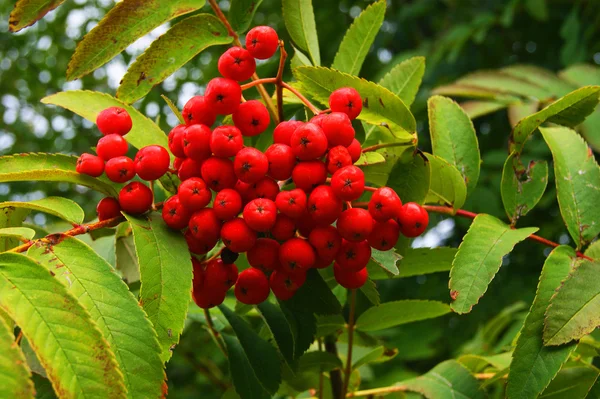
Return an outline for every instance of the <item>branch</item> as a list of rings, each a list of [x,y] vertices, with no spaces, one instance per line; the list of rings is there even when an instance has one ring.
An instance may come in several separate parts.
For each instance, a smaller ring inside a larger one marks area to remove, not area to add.
[[[313,114],[317,115],[321,113],[321,111],[316,107],[304,96],[297,90],[285,82],[281,82],[281,85],[288,90],[294,94],[307,107],[313,112]]]
[[[356,298],[356,290],[352,289],[350,292],[349,315],[348,322],[348,346],[346,363],[345,372],[345,377],[343,389],[341,397],[344,398],[348,390],[350,380],[352,371],[352,363],[353,341],[355,316]]]
[[[219,333],[215,328],[210,314],[209,309],[203,309],[205,317],[209,331],[213,338],[216,344],[226,358],[228,357],[227,353],[221,341],[220,335]]]
[[[279,41],[280,55],[280,60],[277,74],[276,78],[276,82],[277,88],[276,87],[278,116],[280,121],[284,120],[283,107],[283,76],[286,58],[287,58],[287,52],[285,51],[283,39]]]
[[[341,370],[337,369],[334,369],[329,372],[330,377],[330,381],[333,397],[334,398],[343,398],[341,397],[343,383],[342,380]],[[336,343],[337,339],[334,335],[329,335],[325,337],[325,347],[326,351],[332,354],[337,357],[338,356]]]

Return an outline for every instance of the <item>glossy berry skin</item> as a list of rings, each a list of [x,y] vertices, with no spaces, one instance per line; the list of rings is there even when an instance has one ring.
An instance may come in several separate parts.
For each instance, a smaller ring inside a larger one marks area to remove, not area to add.
[[[273,134],[273,139],[274,143],[284,144],[289,146],[291,142],[291,137],[297,128],[305,124],[301,121],[292,120],[280,122],[275,128]]]
[[[76,166],[76,171],[81,174],[85,174],[93,177],[97,177],[101,175],[104,171],[105,167],[104,161],[99,157],[88,153],[84,153],[78,158]]]
[[[224,78],[214,78],[208,83],[205,94],[205,98],[210,106],[217,114],[226,115],[232,114],[240,106],[242,92],[239,84],[235,80]]]
[[[134,160],[136,173],[141,179],[149,181],[158,179],[166,173],[169,167],[170,161],[170,157],[168,152],[164,147],[157,145],[150,145],[139,150]]]
[[[238,301],[245,304],[252,305],[258,304],[266,300],[270,291],[268,279],[263,272],[255,268],[248,268],[239,274],[237,282],[235,286],[234,293]]]
[[[186,127],[186,124],[181,124],[174,127],[170,132],[168,136],[168,143],[169,149],[174,156],[178,158],[184,158],[186,157],[183,146],[183,139]]]
[[[346,147],[350,145],[354,139],[355,135],[355,131],[347,114],[340,112],[333,112],[324,118],[321,125],[322,129],[326,136],[329,148],[331,148],[340,145]]]
[[[335,146],[329,150],[326,160],[327,170],[330,174],[334,174],[338,170],[346,166],[349,166],[353,164],[352,159],[346,147],[342,146]]]
[[[305,214],[306,210],[307,200],[307,196],[304,190],[298,189],[294,189],[289,191],[283,191],[278,194],[275,201],[277,207],[281,213],[286,215],[291,218],[296,219],[300,217]]]
[[[329,115],[325,113],[321,113],[312,117],[309,121],[311,123],[313,123],[319,126],[320,127],[322,127],[324,121],[327,117]]]
[[[268,160],[269,168],[268,175],[277,180],[286,180],[290,178],[294,167],[296,163],[296,158],[290,146],[283,144],[274,143],[264,152]]]
[[[213,208],[217,216],[220,220],[227,221],[236,218],[242,209],[242,199],[239,193],[233,189],[227,188],[218,192],[216,196],[213,204]]]
[[[310,244],[314,247],[317,252],[319,258],[327,259],[331,259],[330,264],[341,248],[342,238],[336,227],[330,225],[326,226],[316,227],[310,232],[309,239]]]
[[[198,286],[194,283],[192,291],[192,297],[197,306],[201,308],[206,309],[212,308],[218,306],[223,303],[226,295],[226,291],[221,289],[218,287]]]
[[[249,79],[254,73],[256,69],[256,62],[253,56],[245,49],[236,46],[230,48],[221,55],[218,62],[218,71],[225,77],[237,81],[244,81]]]
[[[218,240],[208,239],[198,239],[193,236],[191,230],[187,229],[185,233],[184,237],[187,243],[189,251],[192,253],[202,255],[208,253],[216,244]]]
[[[233,121],[236,127],[239,128],[244,136],[250,137],[258,135],[266,130],[270,122],[270,116],[266,107],[259,100],[249,100],[239,105],[239,106],[232,116]]]
[[[352,201],[358,199],[363,194],[364,190],[365,179],[364,174],[361,169],[353,165],[349,165],[340,169],[334,173],[331,179],[331,187],[337,197],[344,201]]]
[[[299,238],[293,238],[281,244],[279,252],[279,258],[281,265],[281,270],[287,273],[296,273],[300,272],[304,273],[313,266],[316,260],[316,256],[315,251],[310,244],[306,240]]]
[[[186,158],[182,158],[176,157],[173,162],[173,167],[176,171],[180,171],[179,170],[182,164],[185,159]]]
[[[277,50],[279,43],[278,35],[274,29],[268,26],[258,26],[248,31],[246,38],[246,48],[254,58],[263,60],[269,58],[274,55]]]
[[[264,177],[268,171],[268,160],[265,154],[258,150],[252,147],[246,147],[239,151],[234,160],[234,167],[235,173],[238,179],[246,183],[252,184],[258,181]]]
[[[182,161],[180,166],[178,169],[178,176],[181,181],[184,181],[193,177],[201,177],[201,167],[204,162],[199,162],[188,158],[187,158]]]
[[[373,219],[379,222],[384,222],[393,218],[397,218],[400,213],[402,206],[401,200],[400,199],[394,190],[388,187],[381,187],[374,192],[368,204],[368,209]]]
[[[121,208],[118,201],[114,198],[110,197],[104,197],[97,205],[96,210],[98,217],[99,221],[102,221],[114,218],[121,215]]]
[[[258,198],[251,201],[244,207],[243,214],[244,219],[250,228],[258,232],[268,232],[274,225],[276,220],[277,210],[274,202],[268,199]]]
[[[140,182],[132,182],[121,188],[119,195],[119,203],[122,210],[126,213],[134,215],[140,215],[150,210],[153,200],[153,196],[151,190],[147,186]]]
[[[397,220],[402,234],[407,237],[416,237],[422,234],[427,228],[429,221],[429,217],[427,212],[423,207],[418,204],[413,202],[410,202],[403,205],[401,209]]]
[[[335,90],[330,96],[329,101],[330,109],[334,112],[341,112],[346,114],[350,119],[354,119],[362,112],[362,100],[358,92],[353,88],[346,87]]]
[[[358,242],[343,240],[341,247],[335,259],[336,262],[346,270],[353,271],[358,271],[366,267],[371,256],[371,248],[366,240]]]
[[[335,280],[343,287],[347,289],[357,289],[363,286],[367,280],[368,276],[367,268],[363,268],[358,271],[351,271],[346,269],[338,263],[335,263],[333,268]]]
[[[209,158],[211,155],[211,149],[210,144],[212,133],[210,129],[206,125],[196,124],[187,127],[184,132],[182,141],[183,145],[183,149],[186,157],[190,158],[197,161],[202,161]]]
[[[244,219],[236,218],[235,219],[225,222],[221,229],[221,238],[226,247],[232,251],[238,253],[245,252],[249,250],[255,245],[257,238],[256,232],[250,228]]]
[[[243,147],[243,139],[241,131],[235,126],[224,125],[215,128],[210,137],[210,150],[215,156],[227,158],[235,156]]]
[[[368,238],[373,230],[373,220],[370,214],[367,210],[360,208],[351,208],[344,211],[337,220],[337,228],[341,236],[348,241],[362,241]]]
[[[281,213],[277,215],[275,223],[270,231],[271,235],[275,240],[283,242],[288,240],[294,237],[296,230],[296,224],[294,220],[285,215]]]
[[[128,145],[125,139],[121,136],[117,134],[109,134],[99,139],[96,149],[96,151],[99,157],[106,161],[119,156],[123,156],[127,154],[128,149]]]
[[[163,205],[162,212],[162,216],[165,223],[171,228],[177,230],[181,230],[188,226],[189,221],[191,216],[191,212],[185,207],[181,203],[178,195],[174,195],[165,201]]]
[[[319,185],[324,184],[327,178],[327,172],[325,164],[319,161],[307,161],[298,163],[294,168],[292,172],[292,179],[297,188],[309,192]]]
[[[261,198],[265,198],[270,200],[275,201],[276,198],[280,191],[279,186],[276,181],[269,177],[265,177],[260,180],[252,185],[250,194],[252,198],[250,199]]]
[[[254,246],[247,253],[248,264],[264,272],[276,270],[279,266],[279,251],[280,245],[276,240],[268,238],[259,238]]]
[[[217,217],[213,209],[211,208],[205,208],[192,214],[188,224],[189,230],[195,239],[199,240],[205,243],[215,243],[218,241],[221,228],[221,222]]]
[[[400,229],[396,221],[391,219],[384,222],[375,222],[371,233],[368,238],[368,242],[371,247],[381,251],[385,251],[389,250],[395,246],[399,238],[400,233]]]
[[[307,202],[307,207],[310,217],[319,225],[329,225],[335,221],[340,215],[342,213],[343,205],[342,201],[336,196],[333,190],[330,186],[322,185],[315,188],[310,195]]]
[[[237,180],[234,170],[233,164],[228,158],[211,157],[203,162],[201,168],[201,174],[203,179],[206,183],[213,191],[217,192],[227,188],[233,188]]]
[[[125,109],[118,107],[110,107],[99,113],[96,119],[96,123],[100,131],[103,135],[116,134],[123,136],[127,134],[132,129],[132,121],[130,116]]]
[[[194,212],[204,208],[209,204],[212,198],[212,194],[205,182],[201,178],[193,177],[182,182],[178,189],[178,196],[181,203],[189,212]]]
[[[110,159],[106,164],[105,169],[106,176],[113,182],[122,183],[129,181],[135,177],[135,166],[134,161],[129,158],[125,156],[121,156],[114,158]]]
[[[254,195],[253,185],[243,182],[242,181],[238,179],[234,187],[234,188],[240,195],[242,199],[242,203],[245,204],[255,198]]]
[[[182,111],[182,115],[187,125],[202,124],[210,127],[216,122],[216,113],[204,96],[194,96],[186,103]]]
[[[324,155],[328,146],[327,139],[322,129],[318,125],[311,123],[307,123],[295,130],[291,137],[290,144],[294,154],[300,161],[306,161],[318,159]]]
[[[362,153],[362,149],[359,141],[355,139],[354,139],[351,144],[347,148],[352,160],[352,164],[358,161]]]
[[[207,262],[206,266],[204,282],[204,287],[218,287],[222,290],[226,291],[236,283],[239,275],[237,266],[234,264],[227,264],[222,261],[222,259],[214,259]]]

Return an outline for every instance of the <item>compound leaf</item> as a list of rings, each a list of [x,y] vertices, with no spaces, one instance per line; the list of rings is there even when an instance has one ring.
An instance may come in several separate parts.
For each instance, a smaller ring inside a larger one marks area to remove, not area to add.
[[[450,306],[442,302],[423,300],[400,300],[398,301],[382,303],[378,306],[369,308],[360,315],[356,323],[356,328],[363,331],[376,331],[411,322],[438,317],[451,312]]]
[[[312,0],[282,0],[283,16],[286,28],[295,47],[309,54],[313,64],[317,66],[320,65],[320,52]]]

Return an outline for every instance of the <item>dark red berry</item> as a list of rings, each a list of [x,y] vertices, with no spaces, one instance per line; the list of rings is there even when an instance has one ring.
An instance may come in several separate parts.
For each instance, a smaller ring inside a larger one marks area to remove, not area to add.
[[[332,260],[329,263],[335,258],[342,244],[342,238],[335,226],[322,226],[321,227],[317,227],[310,232],[309,239],[310,244],[314,247],[317,252],[319,258]]]
[[[269,170],[268,172],[270,176],[277,180],[286,180],[290,178],[294,167],[296,163],[296,158],[292,150],[288,145],[275,143],[268,148],[265,152],[269,165]]]
[[[232,251],[238,253],[245,252],[252,248],[255,244],[257,239],[257,233],[248,226],[244,219],[238,218],[225,222],[221,230],[221,238],[226,247]]]
[[[238,81],[244,81],[249,79],[254,73],[256,69],[256,62],[253,56],[245,49],[236,46],[230,48],[221,55],[218,62],[218,70],[224,77]]]
[[[327,155],[326,161],[327,169],[330,174],[334,174],[338,170],[346,166],[349,166],[353,164],[352,159],[346,147],[341,146],[337,146],[330,149]]]
[[[221,228],[221,222],[217,217],[213,209],[211,208],[205,208],[193,213],[189,221],[189,229],[191,233],[196,239],[206,243],[216,243],[218,241]]]
[[[218,287],[221,289],[226,291],[235,284],[238,278],[238,270],[236,264],[226,264],[220,259],[213,259],[207,262],[205,271],[204,286],[207,287]]]
[[[276,198],[280,191],[279,186],[276,181],[269,177],[264,177],[264,178],[253,184],[251,189],[251,193],[252,199],[259,198],[265,198],[270,200],[275,201]]]
[[[184,132],[182,141],[183,145],[183,149],[186,157],[193,159],[197,161],[202,161],[209,158],[211,155],[211,149],[210,144],[212,132],[206,125],[200,124],[196,124],[187,127]]]
[[[233,189],[227,188],[218,192],[216,196],[213,204],[213,208],[218,218],[224,221],[227,221],[236,218],[242,210],[242,199],[239,193]]]
[[[306,123],[295,130],[291,137],[290,145],[294,154],[300,160],[305,161],[318,159],[324,155],[328,146],[327,139],[322,129],[317,125],[310,123]]]
[[[362,268],[361,270],[355,271],[348,270],[336,262],[333,269],[334,271],[334,276],[337,282],[343,287],[347,289],[358,289],[364,285],[368,277],[368,273],[367,268]]]
[[[305,122],[294,120],[280,122],[275,128],[273,134],[273,139],[274,143],[284,144],[289,146],[291,142],[291,137],[297,128],[305,124],[303,123]]]
[[[165,201],[163,205],[162,211],[162,215],[163,219],[168,226],[176,230],[180,230],[185,228],[188,224],[191,216],[191,212],[183,206],[178,195],[174,195]]]
[[[182,115],[187,125],[202,124],[210,127],[216,122],[216,113],[207,100],[205,96],[194,96],[186,103],[182,111]]]
[[[337,197],[344,201],[352,201],[358,199],[363,194],[364,190],[365,179],[363,171],[359,168],[353,165],[345,166],[334,173],[331,179],[331,187]]]
[[[137,215],[145,213],[151,208],[153,201],[153,195],[151,190],[145,184],[138,182],[132,182],[121,188],[119,195],[119,203],[123,211],[129,214]]]
[[[307,207],[310,217],[319,225],[328,225],[334,222],[340,215],[342,213],[343,205],[342,201],[337,197],[330,186],[322,185],[315,188],[310,195],[307,202]]]
[[[244,219],[249,227],[258,232],[268,232],[274,225],[276,220],[277,210],[275,203],[268,199],[258,198],[251,201],[244,207],[243,214]]]
[[[289,217],[281,213],[277,215],[275,223],[271,229],[270,232],[272,236],[275,240],[282,241],[286,241],[290,239],[295,236],[296,230],[296,224],[294,220]]]
[[[111,159],[106,163],[105,170],[107,176],[111,181],[119,183],[123,183],[128,181],[134,178],[136,173],[134,161],[129,158],[125,156],[119,156]]]
[[[368,238],[368,242],[371,247],[381,251],[385,251],[389,250],[395,246],[399,238],[400,233],[400,229],[396,221],[391,219],[384,222],[375,222],[371,233]]]
[[[168,151],[164,147],[157,145],[151,145],[141,148],[138,152],[134,160],[135,166],[135,171],[141,179],[149,181],[159,179],[169,170],[170,158]]]
[[[219,239],[215,240],[209,237],[201,239],[198,239],[193,236],[192,232],[189,228],[184,235],[190,252],[201,255],[208,253],[216,244]]]
[[[123,156],[127,154],[128,149],[128,145],[125,139],[121,135],[115,134],[106,135],[99,139],[96,149],[96,151],[99,157],[106,161],[119,156]]]
[[[102,221],[114,218],[121,215],[121,208],[118,201],[114,198],[110,197],[106,197],[100,200],[96,208],[97,213],[99,221]]]
[[[252,184],[265,177],[268,170],[268,160],[265,154],[253,147],[246,147],[239,151],[234,160],[234,169],[238,179],[246,183]]]
[[[400,199],[394,190],[388,187],[381,187],[373,193],[368,205],[368,209],[373,219],[379,222],[384,222],[393,218],[397,218],[402,207],[402,204]]]
[[[116,134],[123,136],[127,134],[132,129],[132,120],[129,114],[124,108],[116,107],[110,107],[99,113],[96,119],[96,123],[100,131],[103,135]]]
[[[307,199],[307,195],[303,190],[299,189],[294,189],[289,191],[283,191],[278,194],[276,198],[276,205],[280,212],[286,215],[291,218],[296,219],[302,216],[306,211]]]
[[[210,139],[210,149],[216,157],[234,157],[243,147],[243,139],[242,134],[236,126],[224,125],[215,128],[212,133]]]
[[[211,157],[203,162],[201,169],[202,178],[211,189],[216,192],[220,191],[226,188],[233,188],[237,180],[234,170],[234,165],[228,158]]]
[[[252,305],[258,304],[266,300],[270,292],[268,279],[263,272],[255,268],[250,268],[240,272],[234,291],[237,300],[245,304]]]
[[[100,157],[87,153],[83,153],[78,159],[76,165],[76,171],[81,174],[85,174],[90,176],[97,177],[101,175],[104,171],[105,166],[104,162]]]
[[[336,226],[341,236],[348,241],[362,241],[368,238],[373,229],[373,219],[367,210],[360,208],[351,208],[346,210],[339,216]]]
[[[289,274],[279,270],[275,270],[271,275],[269,281],[270,288],[275,296],[280,300],[289,300],[304,283],[306,279],[306,273],[299,273]]]
[[[354,88],[346,87],[335,90],[329,97],[329,104],[332,112],[341,112],[346,114],[350,119],[354,119],[362,112],[362,100],[358,92]]]
[[[187,158],[182,161],[180,166],[178,170],[178,176],[181,181],[187,180],[193,177],[201,177],[201,167],[204,161],[200,162],[196,161],[189,158]]]
[[[305,192],[309,192],[319,185],[324,184],[327,178],[327,172],[325,164],[320,161],[307,161],[298,163],[294,168],[292,172],[292,179],[297,188],[304,190]]]
[[[343,240],[341,247],[335,259],[336,262],[346,270],[353,271],[358,271],[366,267],[371,256],[371,248],[366,240],[358,242]]]
[[[188,211],[193,212],[197,211],[207,206],[210,202],[212,198],[212,194],[205,182],[201,178],[193,177],[182,182],[178,189],[178,196],[181,203]]]
[[[255,136],[265,131],[270,123],[270,116],[268,111],[264,105],[258,100],[249,100],[239,105],[238,109],[233,113],[232,118],[235,125],[241,131],[244,136]]]
[[[307,241],[300,238],[293,238],[280,245],[279,257],[283,272],[292,273],[304,272],[314,265],[316,258],[315,252],[312,246]]]
[[[221,289],[221,287],[211,287],[204,285],[200,287],[195,284],[194,283],[192,293],[192,297],[197,306],[204,309],[208,309],[213,307],[218,306],[223,303],[226,295],[226,290]]]
[[[327,139],[329,148],[331,148],[340,145],[346,147],[350,145],[354,139],[355,135],[355,131],[347,114],[340,112],[333,112],[323,119],[321,126],[324,133]]]
[[[259,238],[256,242],[256,244],[246,253],[248,262],[251,266],[259,269],[265,272],[276,270],[279,266],[279,251],[280,245],[276,240],[268,238]]]
[[[416,237],[422,234],[427,228],[429,221],[429,217],[427,212],[423,207],[418,204],[410,201],[402,206],[397,220],[402,234],[407,237]]]
[[[279,43],[278,35],[274,29],[268,26],[258,26],[251,29],[246,35],[246,48],[254,58],[263,60],[272,57],[277,50]]]
[[[317,257],[317,259],[314,265],[313,264],[313,268],[319,269],[323,269],[328,267],[334,262],[334,258],[329,258]]]
[[[170,132],[168,136],[168,142],[169,148],[171,152],[175,157],[182,158],[186,157],[183,146],[183,139],[186,127],[186,124],[181,124],[174,127]]]
[[[217,114],[226,115],[232,114],[239,106],[241,101],[241,87],[237,82],[231,79],[223,78],[214,78],[208,83],[205,94],[205,98],[210,106]]]

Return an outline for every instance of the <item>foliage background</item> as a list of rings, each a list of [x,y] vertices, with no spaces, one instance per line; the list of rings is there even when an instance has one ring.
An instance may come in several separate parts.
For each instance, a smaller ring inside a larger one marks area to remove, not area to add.
[[[361,76],[376,81],[400,60],[416,55],[427,56],[427,67],[423,85],[412,108],[418,122],[421,149],[429,150],[425,101],[433,88],[476,70],[497,68],[518,63],[529,63],[555,71],[578,62],[600,64],[600,3],[592,1],[548,0],[428,0],[410,1],[389,0],[385,22],[362,68]],[[74,0],[52,12],[36,25],[15,35],[8,32],[8,17],[13,2],[0,1],[0,154],[42,151],[76,153],[87,152],[99,136],[93,125],[65,110],[42,105],[39,101],[42,97],[62,90],[85,89],[114,93],[126,68],[152,40],[167,30],[168,24],[158,28],[92,74],[74,82],[66,82],[65,73],[68,61],[78,40],[96,24],[113,4],[111,0]],[[523,243],[504,260],[503,266],[479,304],[470,314],[460,317],[453,315],[383,331],[385,342],[400,351],[392,363],[362,371],[363,387],[384,385],[425,372],[444,359],[457,356],[467,345],[470,353],[492,354],[501,346],[509,343],[533,297],[539,273],[548,249],[529,241]],[[192,318],[167,369],[171,398],[218,397],[228,388],[223,376],[225,362],[206,332]],[[490,214],[505,219],[500,197],[500,180],[510,126],[504,111],[475,120],[483,162],[478,186],[465,205],[466,209]],[[213,46],[157,87],[135,106],[154,119],[159,118],[161,127],[167,131],[178,122],[159,95],[166,94],[181,108],[191,96],[202,91],[208,79],[216,75],[216,61],[223,48]],[[314,3],[323,65],[329,65],[346,29],[369,1],[342,1],[320,0]],[[29,200],[55,195],[70,197],[84,208],[90,220],[99,194],[65,184],[43,183],[0,184],[0,200]],[[423,298],[448,301],[447,274],[435,274],[379,283],[382,301]],[[561,221],[553,187],[549,187],[540,204],[523,219],[521,226],[536,225],[543,236],[561,243],[569,243],[570,239]],[[414,243],[423,246],[457,246],[469,223],[433,215],[429,234]],[[278,0],[264,0],[253,23],[272,25],[288,43]],[[275,76],[277,59],[259,64],[259,76]],[[549,152],[538,134],[531,146],[536,153],[550,160]],[[54,223],[49,217],[37,213],[32,220],[41,225]],[[221,1],[221,7],[226,10],[229,2]],[[506,308],[506,316],[496,317]]]

